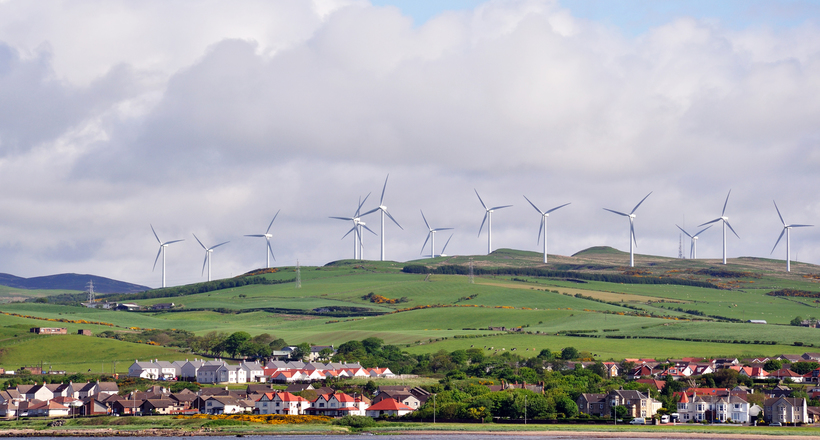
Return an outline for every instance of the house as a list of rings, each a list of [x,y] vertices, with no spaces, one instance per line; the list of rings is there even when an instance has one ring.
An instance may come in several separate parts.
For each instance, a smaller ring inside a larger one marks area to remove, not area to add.
[[[606,414],[610,414],[610,409],[619,406],[626,406],[628,413],[632,417],[639,417],[648,418],[654,416],[662,406],[661,402],[654,399],[647,395],[635,390],[614,390],[607,393],[605,403],[607,403]]]
[[[118,303],[114,309],[120,311],[136,311],[140,310],[141,307],[139,305],[132,303]]]
[[[79,335],[88,336],[93,336],[93,332],[91,330],[87,329],[79,329],[77,334]]]
[[[804,376],[791,370],[788,368],[783,368],[769,373],[769,378],[775,378],[781,380],[785,379],[789,379],[795,383],[802,383],[804,380]]]
[[[208,414],[232,414],[248,412],[252,411],[255,407],[253,402],[228,396],[213,396],[205,399],[204,412]]]
[[[246,381],[249,382],[256,382],[264,376],[264,369],[262,365],[257,362],[246,362],[244,361],[239,364],[239,367],[245,371]]]
[[[221,364],[215,364],[213,365],[204,365],[199,368],[196,373],[197,382],[202,383],[206,383],[213,384],[219,382],[219,378],[217,372],[223,365]]]
[[[386,398],[368,407],[366,411],[367,416],[375,418],[390,416],[396,417],[408,414],[414,411],[414,408],[392,399]]]
[[[129,367],[128,377],[137,377],[147,379],[155,380],[160,377],[160,373],[159,366],[154,364],[153,362],[141,362],[137,360]]]
[[[767,379],[770,374],[761,367],[733,366],[732,365],[731,369],[738,371],[740,375],[746,376],[755,379]]]
[[[174,303],[158,303],[150,306],[151,310],[168,310],[172,309],[175,305]]]
[[[658,390],[656,391],[661,391],[665,386],[666,385],[666,381],[662,380],[652,379],[638,379],[634,381],[637,383],[647,384],[654,389]]]
[[[820,361],[820,353],[805,353],[801,356],[803,360],[808,361]]]
[[[768,423],[779,422],[783,424],[807,423],[808,417],[806,398],[795,398],[779,397],[764,400],[764,420]]]
[[[85,416],[104,415],[111,413],[111,408],[104,402],[99,400],[92,396],[76,401],[80,403],[80,414]]]
[[[378,393],[371,403],[378,403],[385,399],[391,399],[401,403],[412,410],[418,409],[421,405],[421,401],[410,392],[398,391],[386,391]]]
[[[217,379],[217,383],[247,383],[247,371],[243,369],[238,365],[229,365],[225,364],[218,367],[216,371]]]
[[[787,361],[790,363],[794,363],[806,360],[800,355],[796,355],[782,354],[775,358],[776,360]]]
[[[63,335],[67,334],[67,328],[58,328],[38,327],[29,328],[31,333],[43,335]]]
[[[141,406],[140,409],[143,414],[150,414],[167,415],[175,413],[182,409],[182,408],[178,406],[178,402],[169,398],[167,399],[149,399],[144,401]]]
[[[749,408],[749,403],[744,399],[736,395],[702,395],[694,394],[691,399],[684,393],[677,405],[677,411],[682,422],[694,421],[695,422],[724,422],[731,421],[735,422],[748,423],[750,419]]]
[[[621,368],[619,364],[614,362],[602,362],[605,368],[606,374],[606,378],[611,378],[619,376]]]
[[[54,392],[44,383],[40,384],[36,384],[25,389],[25,392],[20,392],[25,396],[25,400],[31,401],[33,400],[48,401],[54,398]],[[18,391],[22,388],[18,387]]]
[[[278,414],[301,415],[311,406],[311,402],[306,399],[288,392],[281,392],[277,393],[265,393],[261,399],[255,403],[258,414]]]
[[[651,364],[643,364],[637,366],[631,370],[628,374],[628,379],[638,379],[642,377],[653,377],[658,373]]]
[[[111,408],[113,413],[123,415],[131,415],[140,414],[141,410],[144,400],[136,399],[129,399],[127,400],[117,400],[112,403]]]
[[[307,411],[311,415],[322,415],[334,417],[348,415],[358,415],[362,416],[366,415],[366,403],[360,398],[355,398],[344,393],[336,392],[331,394],[322,394],[313,401]]]
[[[600,417],[608,415],[609,408],[606,404],[606,394],[590,393],[583,393],[577,398],[576,403],[580,412],[586,414]]]
[[[29,405],[27,412],[27,416],[44,417],[65,417],[69,416],[69,408],[54,401],[49,401],[47,402],[39,402],[33,405]]]
[[[327,357],[329,360],[336,352],[332,344],[328,346],[311,346],[310,350],[309,361],[315,361],[323,358],[321,354],[322,350],[329,350],[330,354]]]

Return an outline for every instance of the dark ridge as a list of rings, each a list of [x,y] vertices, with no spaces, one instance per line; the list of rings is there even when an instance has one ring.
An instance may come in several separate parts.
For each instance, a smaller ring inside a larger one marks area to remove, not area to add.
[[[101,294],[118,293],[130,293],[141,292],[149,289],[149,287],[115,280],[108,278],[93,275],[83,274],[60,274],[28,278],[19,277],[4,273],[0,275],[0,285],[4,285],[10,287],[31,290],[62,290],[85,291],[89,281],[93,282],[94,291]]]

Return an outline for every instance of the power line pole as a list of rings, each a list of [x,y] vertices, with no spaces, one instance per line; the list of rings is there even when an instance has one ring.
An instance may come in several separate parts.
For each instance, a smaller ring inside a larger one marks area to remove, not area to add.
[[[469,260],[469,282],[470,284],[474,284],[474,273],[473,264],[473,260],[472,256]]]
[[[296,272],[296,289],[301,288],[301,278],[300,265],[298,260],[297,259]]]
[[[679,244],[678,255],[678,259],[683,259],[684,257],[682,250],[682,234],[679,234]]]
[[[89,280],[86,287],[87,287],[87,300],[89,303],[93,303],[95,301],[95,297],[93,285],[93,281]]]

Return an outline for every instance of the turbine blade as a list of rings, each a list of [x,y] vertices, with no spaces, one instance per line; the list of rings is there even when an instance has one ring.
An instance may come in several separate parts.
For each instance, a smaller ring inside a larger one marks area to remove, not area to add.
[[[718,218],[711,221],[709,221],[697,226],[699,227],[707,225],[712,224],[721,220],[723,219],[719,218]]]
[[[399,228],[403,230],[403,228],[393,217],[387,210],[384,210],[384,212],[390,220],[392,220]]]
[[[696,237],[700,236],[699,235],[707,230],[713,226],[714,226],[713,224],[697,232],[693,238]]]
[[[813,227],[814,225],[795,224],[794,224],[793,225],[789,225],[787,226],[791,228],[798,227]]]
[[[474,190],[480,201],[482,205],[485,209],[486,210],[487,208],[477,191],[475,188]]]
[[[736,236],[738,239],[739,237],[739,236],[732,227],[728,221],[725,221],[725,223],[729,228]]]
[[[568,205],[572,203],[571,202],[553,208],[545,212],[545,214],[548,214],[559,209]]]
[[[367,193],[369,194],[364,198],[365,199],[360,201],[358,208],[356,212],[356,217],[358,217],[360,216],[359,212],[360,213],[361,208],[369,197],[370,194],[371,196],[371,193]]]
[[[382,191],[380,200],[379,205],[382,206],[386,188],[387,182],[389,178],[389,174],[388,174],[385,180],[384,186],[383,187],[383,191]]]
[[[221,243],[214,246],[209,249],[212,250],[225,244],[229,243],[231,241],[227,241],[222,243]]]
[[[491,208],[489,209],[494,210],[502,209],[505,208],[514,206],[512,205],[505,205],[503,206],[499,206]]]
[[[691,240],[690,247],[690,259],[694,258],[694,240]]]
[[[163,243],[163,245],[167,246],[168,245],[179,242],[184,241],[184,239],[178,239],[180,240],[175,240]]]
[[[353,221],[353,218],[339,217],[330,217],[328,218],[334,219],[338,219],[348,221]],[[262,235],[257,235],[260,236],[264,236]]]
[[[487,211],[486,213],[485,211],[485,215],[482,221],[480,228],[478,232],[478,236],[480,236],[480,235],[489,213],[489,211]]]
[[[151,226],[151,229],[155,237],[160,244],[162,243],[160,239],[158,237],[152,225],[148,224]]]
[[[544,218],[542,215],[542,221],[540,222],[538,235],[536,244],[538,245],[540,243],[540,239],[541,235],[544,225]]]
[[[651,191],[650,193],[645,196],[633,209],[630,213],[630,214],[634,214],[635,212],[638,208],[652,193]]]
[[[637,242],[636,235],[634,229],[634,223],[632,222],[630,222],[630,229],[632,237],[634,243],[636,248],[638,247]]]
[[[691,235],[682,228],[680,226],[676,225],[676,227],[677,227],[686,235],[691,238],[693,238],[693,236]]]
[[[365,225],[361,225],[363,228],[369,231],[374,235],[378,235],[367,226]]]
[[[783,218],[775,201],[773,199],[773,202],[779,217],[784,227],[787,226]]]
[[[536,211],[543,215],[544,214],[546,214],[543,212],[532,202],[524,195],[523,197],[525,198]]]
[[[208,250],[196,236],[196,235],[192,233],[192,234],[200,245],[201,245],[201,247],[207,251]]]
[[[427,226],[428,230],[431,230],[431,227],[430,229],[429,224],[426,219],[423,213],[424,212],[420,210],[422,216],[426,226]]]
[[[266,237],[265,235],[255,234],[253,235],[245,235],[245,237]]]
[[[443,248],[442,249],[441,254],[444,254],[446,248],[449,243],[451,238],[453,237],[454,233],[448,238],[448,239],[445,244]]]
[[[209,252],[206,251],[205,257],[203,263],[201,274],[201,276],[204,275],[204,271],[208,258]]]
[[[780,241],[784,235],[787,229],[787,228],[784,227],[781,232],[781,233],[778,238],[770,253],[771,254],[773,253]]]
[[[724,204],[723,210],[721,216],[722,217],[724,216],[726,208],[727,208],[728,200],[731,193],[731,189],[730,189],[727,195],[727,197]]]
[[[375,212],[381,209],[379,208],[381,207],[377,207],[360,215],[359,217],[363,217],[370,214]]]
[[[152,272],[154,271],[159,257],[162,251],[163,247],[161,246],[160,246],[156,257],[155,260],[152,270]]]
[[[267,243],[267,247],[271,255],[274,260],[275,262],[276,260],[275,255],[274,255],[271,244],[270,245],[270,241],[268,238]]]
[[[437,228],[432,230],[434,231],[432,232],[436,232],[446,230],[452,230],[455,228]]]
[[[276,218],[281,210],[281,209],[277,211],[277,212],[270,223],[266,231],[266,234],[269,233],[270,230]]]
[[[424,251],[425,246],[426,248],[426,244],[429,240],[432,233],[432,229],[428,234],[422,247],[420,253],[421,255]]]
[[[605,210],[622,216],[629,217],[629,215],[621,212],[606,208],[602,208]]]
[[[353,226],[347,233],[343,235],[342,240],[347,237],[350,233],[357,229],[357,226]]]

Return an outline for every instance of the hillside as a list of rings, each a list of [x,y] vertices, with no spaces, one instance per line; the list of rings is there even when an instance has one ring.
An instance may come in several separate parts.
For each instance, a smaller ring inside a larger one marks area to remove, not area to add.
[[[817,329],[788,325],[796,317],[820,317],[820,266],[794,262],[788,274],[782,261],[753,258],[730,259],[725,267],[716,260],[687,260],[637,255],[635,268],[627,267],[628,255],[610,248],[592,248],[570,256],[552,256],[546,266],[537,252],[502,249],[483,256],[448,256],[405,263],[341,260],[320,267],[301,267],[301,288],[295,288],[296,267],[280,267],[235,278],[151,291],[135,296],[132,301],[147,307],[141,312],[122,312],[48,303],[15,303],[0,306],[0,329],[23,317],[33,325],[42,325],[42,319],[103,322],[113,333],[132,333],[147,329],[182,329],[201,336],[213,331],[229,334],[241,330],[256,335],[267,333],[290,343],[338,344],[374,336],[414,354],[479,347],[513,350],[524,356],[533,356],[544,348],[555,350],[571,346],[594,353],[597,358],[711,356],[770,356],[785,353],[801,353],[818,344]],[[175,306],[171,311],[151,311],[149,305],[173,302]],[[0,342],[11,347],[20,335]],[[766,325],[750,324],[748,320],[766,320]],[[471,262],[474,274],[472,283],[468,275]],[[66,359],[66,368],[77,360]]]
[[[21,289],[32,290],[48,290],[85,291],[89,281],[93,282],[95,292],[103,294],[114,293],[134,293],[149,290],[149,287],[129,283],[98,276],[85,274],[60,274],[27,278],[20,277],[4,273],[0,273],[0,285]]]

